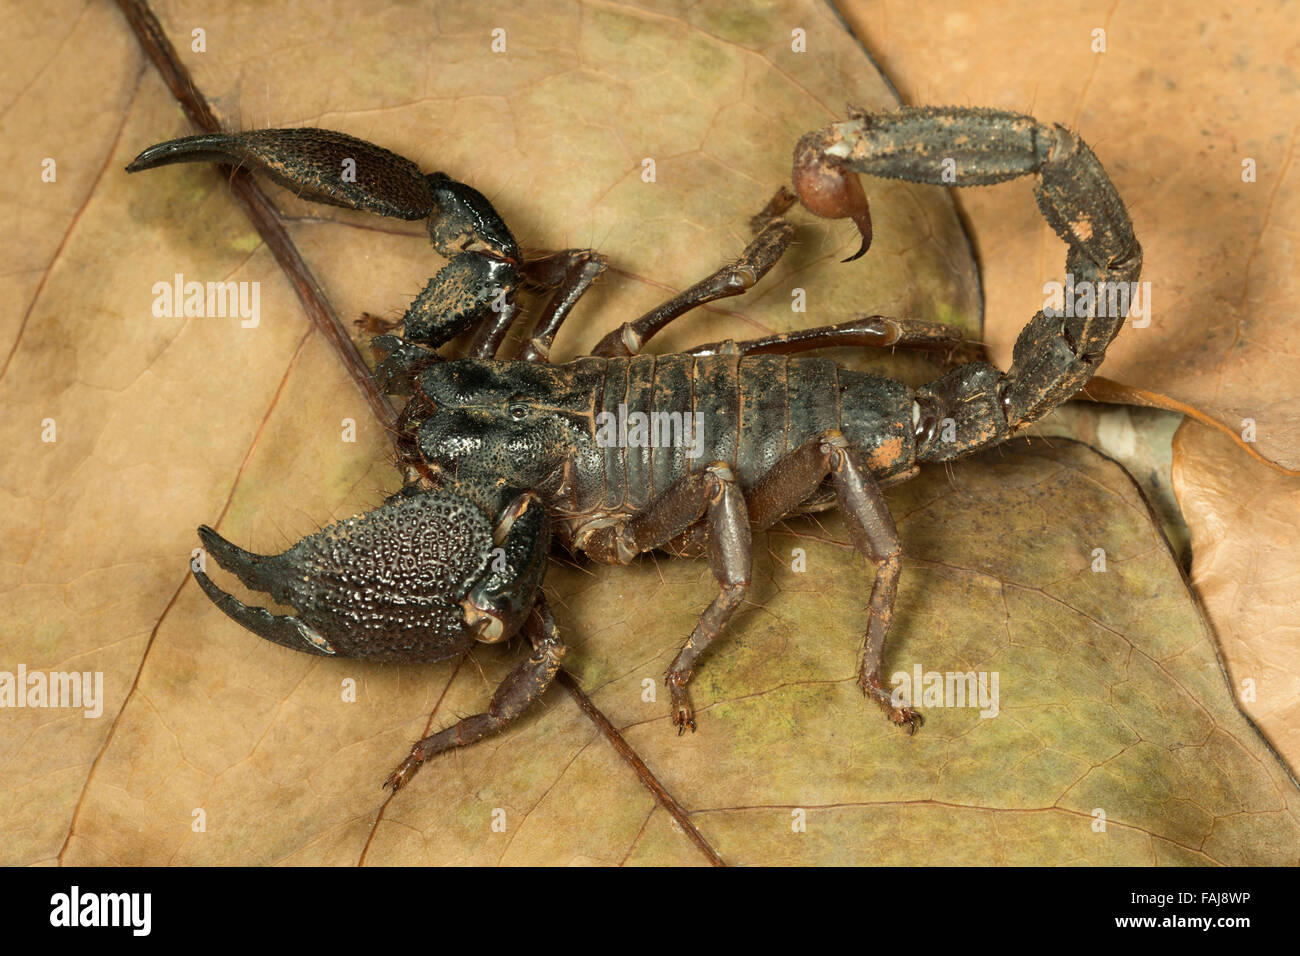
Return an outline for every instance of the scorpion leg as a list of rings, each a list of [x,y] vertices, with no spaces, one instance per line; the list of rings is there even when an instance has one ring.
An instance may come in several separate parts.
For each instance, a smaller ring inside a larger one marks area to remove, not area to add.
[[[606,267],[607,259],[591,250],[573,248],[523,262],[520,272],[523,284],[553,293],[539,319],[533,334],[521,350],[520,361],[547,361],[554,336],[571,309]],[[437,353],[412,343],[408,334],[405,340],[391,335],[380,335],[370,343],[383,360],[378,371],[382,386],[394,394],[409,394],[413,376],[433,362],[441,360]],[[468,350],[468,356],[485,359],[496,359],[501,345],[521,310],[511,296],[494,309],[490,317],[479,324]]]
[[[742,294],[760,280],[775,264],[791,243],[794,233],[793,226],[774,212],[781,207],[776,199],[754,219],[762,227],[737,261],[722,268],[634,321],[625,323],[605,336],[592,351],[591,355],[611,357],[636,355],[646,343],[674,319],[699,306],[718,299]]]
[[[849,444],[837,428],[795,449],[779,461],[749,494],[750,519],[755,530],[764,530],[792,512],[830,475],[855,548],[875,566],[876,574],[869,602],[869,617],[858,680],[863,693],[877,702],[895,724],[906,724],[913,733],[922,718],[909,707],[895,705],[881,675],[884,643],[892,618],[901,564],[901,545],[894,521],[879,487],[858,450]]]
[[[552,292],[529,339],[520,350],[519,360],[533,362],[548,362],[551,347],[558,330],[578,300],[607,268],[607,259],[589,249],[572,249],[557,252],[542,258],[525,262],[523,274],[525,283]]]
[[[962,339],[959,331],[939,323],[871,315],[835,325],[817,327],[737,342],[730,340],[711,343],[687,350],[686,354],[702,357],[723,354],[743,356],[757,354],[790,354],[823,348],[849,347],[909,348],[942,353],[946,362],[957,363],[972,360],[983,351],[981,345]]]
[[[855,113],[850,120],[804,136],[795,150],[795,183],[849,181],[857,172],[927,184],[965,186],[989,185],[1025,175],[1037,175],[1036,197],[1043,216],[1068,246],[1066,264],[1069,282],[1096,294],[1076,300],[1072,316],[1038,312],[1020,334],[1014,347],[1012,367],[1005,373],[983,362],[969,363],[918,389],[917,460],[944,461],[1002,441],[1077,393],[1096,372],[1108,346],[1128,318],[1126,305],[1141,272],[1142,254],[1122,200],[1094,153],[1074,132],[1062,126],[1043,124],[1023,114],[981,109],[925,107],[880,114]],[[815,211],[830,218],[853,213],[830,200]],[[938,424],[947,418],[956,426],[941,442]]]
[[[566,650],[544,596],[539,592],[531,613],[522,628],[533,646],[533,653],[498,686],[486,711],[461,719],[454,724],[417,742],[410,753],[385,781],[383,787],[395,792],[407,784],[424,762],[447,750],[471,744],[501,730],[528,710],[550,685],[559,669]]]
[[[499,347],[521,311],[512,294],[503,300],[498,300],[499,307],[494,303],[491,316],[482,321],[477,327],[467,352],[467,357],[495,360]]]
[[[714,476],[708,489],[706,520],[708,528],[707,555],[710,567],[720,586],[720,593],[705,611],[665,674],[673,706],[673,722],[678,728],[679,736],[688,726],[694,733],[695,723],[687,688],[696,661],[717,637],[743,599],[749,585],[752,566],[752,533],[744,497],[729,467],[722,463],[713,463],[705,473]]]
[[[542,313],[532,337],[522,350],[519,359],[528,361],[546,360],[556,331],[572,307],[600,273],[604,271],[606,260],[592,250],[571,248],[524,261],[520,269],[520,278],[524,286],[553,293]],[[479,326],[469,349],[469,356],[494,360],[519,311],[512,300],[506,308],[497,311],[497,318]],[[535,350],[538,345],[545,351]]]
[[[548,355],[550,346],[556,332],[573,306],[605,268],[606,260],[592,250],[572,248],[523,262],[519,270],[520,284],[553,293],[543,311],[533,335],[522,351],[520,360],[535,361]],[[514,301],[512,289],[508,299],[492,306],[494,316],[479,324],[468,351],[470,357],[496,360],[501,345],[521,310]]]
[[[694,472],[677,481],[645,511],[620,528],[600,528],[583,541],[580,549],[596,560],[626,565],[637,554],[665,545],[704,518],[706,531],[706,555],[721,592],[704,612],[665,675],[673,706],[673,721],[681,735],[686,729],[696,730],[687,688],[696,661],[717,637],[743,599],[749,585],[752,565],[752,534],[746,502],[729,464],[715,461],[702,471]]]

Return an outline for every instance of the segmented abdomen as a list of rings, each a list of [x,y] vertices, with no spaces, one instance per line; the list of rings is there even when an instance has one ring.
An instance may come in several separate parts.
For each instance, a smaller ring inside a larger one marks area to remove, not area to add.
[[[600,482],[580,482],[590,493],[581,510],[643,510],[679,478],[719,460],[730,464],[744,491],[751,489],[786,453],[836,427],[863,453],[878,479],[907,471],[913,464],[913,391],[899,382],[840,368],[830,359],[764,355],[741,358],[734,356],[643,355],[606,361],[602,386],[595,395],[597,435],[602,436],[604,469],[603,496]]]

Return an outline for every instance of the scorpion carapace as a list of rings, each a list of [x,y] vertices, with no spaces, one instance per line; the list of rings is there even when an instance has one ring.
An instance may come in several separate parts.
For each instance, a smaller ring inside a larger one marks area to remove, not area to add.
[[[950,329],[927,322],[877,316],[755,340],[713,343],[676,355],[641,355],[641,348],[673,319],[706,302],[742,293],[762,278],[792,241],[793,229],[783,216],[797,201],[819,217],[853,219],[868,250],[872,220],[856,173],[937,185],[985,185],[1033,174],[1043,215],[1068,245],[1067,271],[1097,288],[1138,279],[1142,257],[1123,203],[1094,154],[1072,131],[1019,114],[971,108],[914,108],[885,113],[861,113],[803,137],[795,150],[794,191],[783,187],[754,220],[755,237],[739,259],[602,339],[589,357],[548,365],[552,341],[576,302],[606,267],[602,256],[583,248],[524,257],[504,223],[479,192],[369,143],[332,131],[303,129],[195,136],[150,147],[127,170],[183,161],[225,161],[251,166],[309,198],[427,223],[435,249],[449,260],[407,309],[403,334],[376,337],[377,379],[389,393],[410,396],[398,422],[397,452],[405,487],[381,508],[314,535],[275,559],[248,555],[205,528],[199,531],[209,552],[250,586],[295,606],[297,617],[278,617],[237,601],[195,570],[204,591],[230,616],[267,639],[309,652],[394,660],[434,660],[457,653],[474,640],[498,641],[525,632],[536,650],[497,690],[488,709],[419,742],[385,784],[397,790],[429,757],[499,730],[537,699],[557,672],[564,649],[539,589],[551,527],[564,546],[603,562],[624,564],[651,549],[706,556],[720,589],[666,673],[677,731],[696,728],[687,690],[694,667],[744,598],[750,580],[753,535],[788,515],[839,505],[855,546],[875,567],[858,682],[895,722],[914,730],[920,716],[892,700],[880,671],[900,570],[901,545],[880,487],[914,475],[919,462],[948,460],[1006,439],[1076,393],[1093,375],[1126,318],[1093,305],[1066,318],[1039,312],[1019,335],[1009,371],[969,361],[922,388],[837,367],[832,361],[795,353],[843,345],[915,347],[961,356],[966,348]],[[497,354],[519,312],[516,295],[523,288],[547,294],[539,316],[514,361]],[[447,361],[434,349],[473,327],[469,357]],[[396,554],[419,566],[393,573]]]

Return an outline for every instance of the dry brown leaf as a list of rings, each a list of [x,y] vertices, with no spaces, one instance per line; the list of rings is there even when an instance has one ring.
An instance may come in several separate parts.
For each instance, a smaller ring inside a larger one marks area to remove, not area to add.
[[[1192,581],[1216,628],[1232,683],[1244,708],[1283,755],[1300,755],[1300,679],[1294,662],[1300,657],[1300,631],[1297,627],[1297,596],[1300,592],[1300,545],[1296,542],[1300,521],[1300,482],[1241,456],[1229,439],[1206,426],[1187,420],[1174,437],[1173,481],[1187,516],[1193,549]]]
[[[255,550],[276,550],[333,518],[372,506],[393,486],[387,442],[217,177],[195,166],[128,178],[117,171],[139,147],[187,131],[175,107],[112,13],[58,50],[119,78],[84,91],[119,120],[106,131],[45,121],[56,146],[90,140],[99,164],[9,261],[30,261],[26,315],[4,318],[14,352],[1,384],[7,409],[4,528],[6,657],[36,669],[102,669],[107,700],[101,721],[49,710],[0,713],[4,861],[89,863],[706,862],[566,694],[552,690],[539,711],[499,738],[436,761],[383,810],[377,784],[425,727],[477,710],[516,656],[490,647],[458,667],[366,665],[294,655],[243,632],[208,605],[184,571],[200,520]],[[748,608],[694,681],[701,733],[677,740],[663,700],[642,701],[643,679],[657,677],[714,588],[702,562],[647,559],[628,569],[555,566],[549,580],[577,679],[727,861],[929,862],[941,844],[956,862],[1296,862],[1296,788],[1232,705],[1202,622],[1140,497],[1120,470],[1079,446],[1010,446],[890,492],[908,557],[889,667],[1000,672],[1001,718],[937,707],[914,739],[890,727],[853,687],[866,573],[835,518],[767,535]],[[887,104],[888,91],[824,7],[791,5],[759,20],[592,4],[549,16],[440,5],[436,17],[367,6],[323,23],[300,11],[163,6],[158,12],[175,43],[204,28],[209,50],[183,57],[230,125],[327,125],[363,136],[479,185],[529,246],[595,245],[616,264],[560,340],[567,355],[706,272],[744,245],[746,220],[785,175],[796,136],[841,114],[840,103]],[[942,193],[894,185],[872,196],[879,238],[864,268],[838,267],[852,234],[809,222],[794,253],[750,297],[684,322],[656,348],[832,321],[862,309],[942,319],[974,332],[977,306],[965,241]],[[400,311],[439,263],[415,229],[285,201],[295,239],[341,315]],[[262,321],[152,318],[152,284],[175,275],[260,282]],[[9,115],[37,135],[36,102],[20,96]],[[44,91],[40,57],[20,50],[29,89]],[[804,27],[816,56],[790,53],[790,29]],[[506,27],[510,53],[489,54],[492,27]],[[791,314],[790,289],[806,288],[810,315]],[[58,442],[37,442],[44,417],[57,419]],[[656,157],[658,182],[640,182],[643,157]],[[1107,572],[1090,571],[1095,546],[1108,552]],[[344,418],[357,422],[357,442],[340,441]],[[808,571],[791,570],[793,548],[805,549]],[[345,678],[360,685],[356,703],[342,701]],[[792,832],[793,810],[807,811],[807,832]],[[22,201],[42,207],[38,185]]]
[[[848,0],[843,7],[846,18],[908,103],[976,105],[1018,110],[1075,127],[1094,148],[1127,202],[1145,253],[1143,277],[1152,288],[1150,327],[1129,329],[1110,347],[1102,373],[1110,379],[1190,405],[1240,434],[1244,419],[1254,420],[1258,453],[1292,470],[1300,468],[1300,376],[1293,370],[1300,351],[1300,327],[1291,316],[1300,291],[1294,224],[1300,217],[1300,164],[1295,162],[1300,118],[1300,48],[1292,12],[1282,6],[1249,7],[1231,2],[1104,4],[1082,0],[1049,5],[1027,0],[959,7],[937,0],[862,3]],[[1044,303],[1043,283],[1061,279],[1062,245],[1045,225],[1039,225],[1026,183],[1017,187],[964,191],[958,199],[973,225],[986,295],[985,340],[1003,368],[1020,327]],[[1254,161],[1255,182],[1243,182],[1243,162]],[[1105,52],[1094,52],[1096,29],[1105,31]]]
[[[928,1],[917,4],[845,4],[844,13],[908,102],[958,102],[1021,109],[1077,126],[1097,150],[1127,201],[1146,254],[1143,278],[1152,282],[1155,305],[1151,327],[1129,329],[1111,346],[1102,374],[1087,391],[1100,400],[1166,407],[1215,424],[1236,442],[1236,455],[1220,458],[1230,446],[1203,436],[1182,442],[1187,474],[1236,474],[1264,512],[1287,522],[1300,459],[1299,376],[1293,371],[1300,338],[1289,307],[1298,290],[1293,231],[1300,195],[1295,164],[1300,46],[1281,8],[1246,9],[1226,3],[1121,5],[1004,3],[972,14]],[[1038,308],[1043,277],[1056,278],[1059,246],[1012,189],[962,192],[958,201],[973,223],[987,303],[985,337],[994,355],[1005,360],[1025,312]],[[1295,600],[1266,599],[1263,607],[1225,601],[1222,590],[1200,595],[1229,658],[1279,661],[1276,633],[1293,631],[1299,613]],[[1262,547],[1255,522],[1223,522],[1232,500],[1179,492],[1179,501],[1192,528],[1193,581],[1200,587],[1223,571],[1215,552],[1251,553]],[[1294,767],[1300,765],[1300,713],[1270,706],[1267,719],[1272,737]],[[1276,552],[1269,575],[1242,585],[1251,588],[1300,570]],[[1248,455],[1279,463],[1294,474],[1265,479]],[[1107,53],[1091,52],[1096,28],[1106,29]],[[1255,159],[1256,182],[1243,183],[1241,162]],[[1215,449],[1213,458],[1196,464],[1189,456],[1193,448]],[[1201,537],[1210,527],[1222,529],[1222,536]],[[1245,475],[1261,476],[1259,485],[1244,482]]]

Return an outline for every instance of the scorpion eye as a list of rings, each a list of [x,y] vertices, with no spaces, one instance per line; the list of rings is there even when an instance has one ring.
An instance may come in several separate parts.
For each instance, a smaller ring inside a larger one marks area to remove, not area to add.
[[[528,406],[522,403],[512,403],[508,410],[511,418],[517,421],[525,418],[528,413]]]

